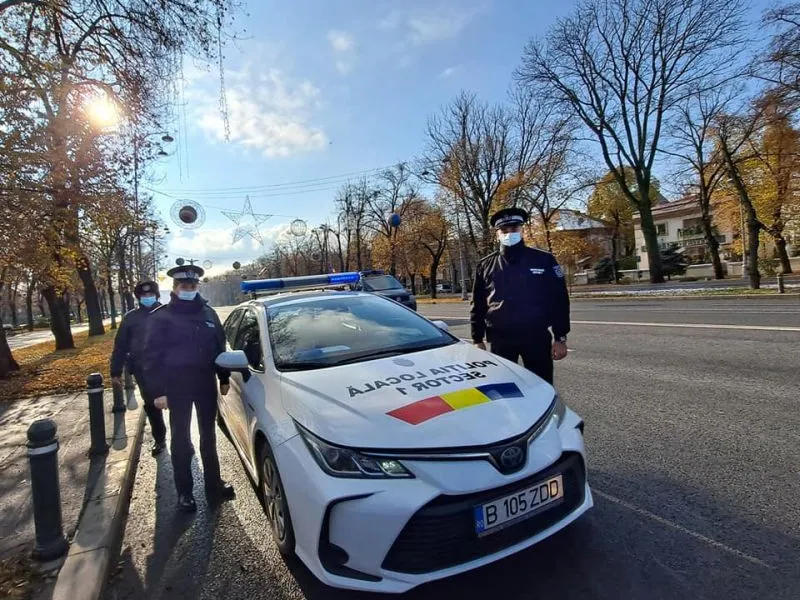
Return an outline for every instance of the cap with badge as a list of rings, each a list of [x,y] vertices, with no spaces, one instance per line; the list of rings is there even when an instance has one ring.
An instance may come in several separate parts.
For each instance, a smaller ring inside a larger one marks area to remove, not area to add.
[[[142,281],[135,286],[134,291],[134,297],[139,298],[144,294],[152,294],[158,297],[159,291],[158,284],[153,281]]]
[[[498,229],[507,226],[521,225],[528,221],[529,215],[525,210],[517,207],[511,207],[502,209],[493,214],[490,219],[490,225],[493,227]]]
[[[204,269],[196,265],[190,264],[186,264],[174,267],[167,272],[167,276],[173,278],[176,283],[185,282],[198,284],[205,273]]]

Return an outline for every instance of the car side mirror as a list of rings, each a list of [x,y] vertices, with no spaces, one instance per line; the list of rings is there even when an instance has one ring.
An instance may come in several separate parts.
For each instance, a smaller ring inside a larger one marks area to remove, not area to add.
[[[246,382],[251,376],[248,359],[244,351],[241,350],[225,351],[216,357],[215,364],[218,366],[229,371],[241,373]]]
[[[448,324],[444,321],[440,320],[436,320],[431,322],[437,327],[444,331],[449,332],[449,328]]]

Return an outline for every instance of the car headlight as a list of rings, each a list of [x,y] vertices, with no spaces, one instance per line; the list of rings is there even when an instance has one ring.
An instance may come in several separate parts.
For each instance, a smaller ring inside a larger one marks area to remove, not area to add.
[[[348,448],[334,445],[324,441],[296,423],[297,429],[320,467],[331,476],[347,478],[413,478],[412,474],[407,470],[401,462],[390,458],[376,458],[370,457]]]
[[[560,397],[560,395],[556,392],[555,396],[553,412],[553,419],[556,420],[557,425],[560,426],[564,419],[566,414],[566,406]]]

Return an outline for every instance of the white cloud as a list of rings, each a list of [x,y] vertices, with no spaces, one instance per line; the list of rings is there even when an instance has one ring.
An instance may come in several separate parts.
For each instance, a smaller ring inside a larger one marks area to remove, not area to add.
[[[420,10],[394,10],[389,15],[379,22],[379,28],[387,30],[400,30],[413,45],[421,45],[456,38],[474,19],[480,11],[476,8],[468,8],[461,5],[453,5],[451,6],[428,7]]]
[[[342,75],[348,74],[353,69],[355,43],[353,38],[349,33],[339,30],[332,30],[327,33],[327,38],[335,55],[337,56],[335,63],[336,70]]]
[[[452,76],[456,71],[458,67],[448,67],[443,70],[439,75],[440,78],[448,78]]]
[[[249,235],[233,243],[236,226],[232,224],[228,227],[204,228],[193,231],[178,231],[170,236],[168,243],[168,253],[172,256],[196,260],[196,264],[202,265],[206,260],[211,261],[212,266],[206,270],[206,276],[213,277],[232,269],[233,261],[239,261],[243,264],[249,262],[271,250],[275,243],[283,240],[289,227],[289,223],[275,221],[271,226],[268,222],[259,226],[259,231],[264,243],[264,247]],[[242,226],[247,226],[247,217],[243,217]]]
[[[260,151],[267,157],[282,157],[304,152],[321,150],[327,146],[327,137],[321,128],[312,124],[312,117],[319,104],[320,91],[308,80],[296,81],[276,68],[267,68],[249,64],[238,70],[226,71],[228,118],[230,129],[230,141]],[[194,107],[194,114],[197,125],[216,140],[225,141],[225,125],[219,109],[218,91],[213,93],[213,79],[208,76],[204,78],[197,78],[187,93],[187,99]]]
[[[341,53],[345,53],[351,51],[354,47],[354,40],[352,36],[346,32],[339,30],[332,30],[328,32],[327,37],[334,52]]]

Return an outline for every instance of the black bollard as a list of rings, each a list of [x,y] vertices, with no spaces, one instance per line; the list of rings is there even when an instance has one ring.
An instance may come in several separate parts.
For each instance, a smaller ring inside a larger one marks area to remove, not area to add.
[[[109,448],[106,439],[104,407],[104,392],[103,379],[101,373],[93,373],[87,377],[87,390],[89,402],[91,445],[89,454],[93,456],[107,454]]]
[[[58,468],[58,440],[56,436],[57,426],[50,418],[33,422],[27,432],[27,442],[30,470],[32,499],[35,530],[35,543],[33,555],[37,560],[48,561],[63,556],[67,551],[68,543],[63,531]]]
[[[782,294],[785,293],[784,277],[783,273],[777,273],[777,278],[778,292]]]

